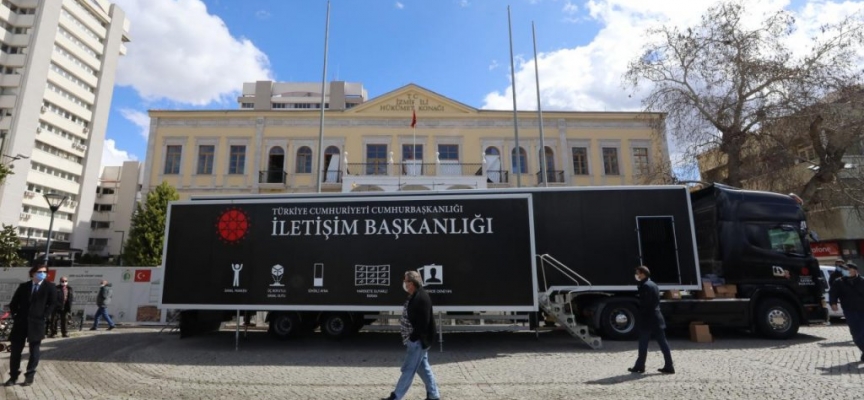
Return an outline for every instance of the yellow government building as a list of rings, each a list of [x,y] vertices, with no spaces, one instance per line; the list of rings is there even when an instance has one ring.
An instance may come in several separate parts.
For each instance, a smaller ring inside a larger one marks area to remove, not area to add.
[[[260,81],[245,84],[236,110],[150,110],[150,130],[142,190],[146,192],[164,181],[178,189],[182,200],[197,195],[303,192],[316,192],[320,178],[322,192],[470,189],[551,186],[597,186],[664,183],[668,177],[669,156],[665,134],[656,128],[664,115],[635,112],[597,112],[543,111],[543,147],[537,111],[518,111],[518,148],[515,139],[513,111],[476,109],[412,83],[370,100],[360,83],[330,82],[325,85],[322,162],[318,163],[321,96],[321,84]],[[417,115],[415,128],[411,129],[413,115]],[[543,169],[541,151],[547,156]]]

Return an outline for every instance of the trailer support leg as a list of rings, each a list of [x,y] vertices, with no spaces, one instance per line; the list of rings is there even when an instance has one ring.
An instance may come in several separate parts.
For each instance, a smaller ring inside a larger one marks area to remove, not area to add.
[[[240,311],[238,308],[236,316],[235,333],[235,351],[239,351],[239,342],[240,322]]]
[[[442,318],[442,314],[440,311],[438,314],[438,325],[437,323],[439,334],[439,352],[443,352],[443,333]]]

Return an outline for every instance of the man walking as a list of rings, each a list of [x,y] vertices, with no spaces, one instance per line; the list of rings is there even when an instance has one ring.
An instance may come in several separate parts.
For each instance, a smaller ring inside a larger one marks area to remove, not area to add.
[[[68,337],[67,328],[67,317],[71,310],[73,302],[73,289],[68,284],[68,278],[64,275],[60,280],[60,284],[57,290],[58,304],[52,316],[50,324],[51,333],[48,337],[52,338],[56,337],[59,323],[61,332],[64,338]]]
[[[428,361],[428,351],[433,341],[436,330],[434,318],[432,312],[432,304],[428,293],[423,290],[420,274],[416,271],[409,271],[404,274],[403,288],[408,294],[408,298],[404,305],[402,316],[400,320],[402,339],[407,348],[407,354],[401,369],[402,373],[393,392],[385,400],[402,400],[407,393],[412,383],[415,374],[419,375],[425,386],[427,394],[426,400],[436,400],[440,399],[437,383]]]
[[[665,321],[660,310],[660,296],[658,286],[650,278],[650,270],[644,266],[640,266],[635,269],[635,278],[638,282],[638,293],[640,304],[639,314],[637,320],[639,335],[638,357],[634,366],[627,370],[633,373],[644,373],[648,346],[651,336],[653,335],[663,353],[665,366],[657,371],[671,375],[675,373],[670,349],[665,336]]]
[[[100,317],[104,317],[109,326],[108,331],[113,330],[115,326],[107,311],[107,305],[111,303],[111,299],[112,295],[111,291],[110,284],[107,280],[102,280],[100,290],[97,296],[97,306],[98,308],[94,316],[94,323],[90,330],[93,331],[97,330],[100,321]]]
[[[15,385],[20,374],[21,358],[25,342],[29,342],[29,358],[23,386],[29,386],[33,384],[40,357],[40,346],[45,334],[45,321],[51,314],[55,306],[56,294],[54,285],[46,280],[48,269],[45,265],[31,267],[29,273],[31,280],[19,285],[13,296],[9,306],[10,311],[13,316],[13,326],[10,335],[11,346],[10,365],[10,377],[3,386],[11,386]]]
[[[829,303],[833,312],[838,310],[838,300],[842,303],[843,313],[855,344],[862,352],[861,361],[864,362],[864,278],[859,273],[857,265],[850,262],[847,265],[849,276],[835,280],[831,286],[829,294]]]

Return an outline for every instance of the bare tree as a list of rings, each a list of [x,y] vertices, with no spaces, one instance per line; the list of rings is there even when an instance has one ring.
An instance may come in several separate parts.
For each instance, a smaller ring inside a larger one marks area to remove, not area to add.
[[[689,161],[711,150],[720,155],[725,166],[722,182],[738,187],[756,171],[747,171],[747,159],[760,160],[754,164],[765,164],[758,156],[771,156],[786,164],[798,153],[779,145],[792,143],[788,136],[805,122],[816,132],[824,132],[830,124],[834,133],[847,128],[840,121],[828,122],[826,116],[836,117],[840,108],[825,100],[832,94],[847,91],[861,82],[861,59],[864,30],[861,13],[852,15],[838,23],[823,26],[820,33],[812,39],[806,56],[795,55],[788,43],[796,28],[794,17],[788,11],[780,10],[765,16],[757,26],[750,28],[741,20],[749,14],[743,1],[722,2],[708,9],[697,26],[684,28],[664,26],[647,30],[649,41],[641,56],[630,62],[624,83],[635,90],[646,84],[650,85],[649,93],[642,103],[646,111],[667,113],[666,125]],[[806,186],[801,197],[814,199],[823,182],[831,182],[842,167],[842,153],[837,153],[846,141],[824,141],[825,134],[818,135],[819,171],[813,176],[818,182]],[[762,135],[775,139],[769,152]],[[775,130],[768,132],[766,126],[775,126]],[[775,164],[767,170],[777,171]]]

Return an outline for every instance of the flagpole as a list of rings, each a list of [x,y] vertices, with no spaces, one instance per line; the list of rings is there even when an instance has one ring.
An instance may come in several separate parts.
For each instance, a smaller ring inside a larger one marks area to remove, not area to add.
[[[548,166],[546,158],[543,124],[542,108],[540,94],[539,71],[538,63],[535,26],[534,21],[532,21],[532,37],[534,50],[535,72],[538,117],[540,140],[540,145],[541,149],[540,153],[541,159],[541,174],[543,179],[544,187],[548,187],[548,172],[547,170]]]
[[[328,0],[327,5],[324,40],[324,58],[322,75],[321,90],[320,115],[319,128],[318,149],[317,170],[317,192],[321,193],[322,185],[323,162],[324,152],[323,144],[324,122],[325,100],[325,94],[328,47],[329,30],[330,8],[330,1]]]
[[[515,70],[513,50],[512,29],[510,8],[509,4],[507,8],[508,16],[508,25],[510,49],[511,78],[512,82],[513,106],[513,112],[516,156],[516,173],[517,187],[521,187],[521,148],[519,144],[518,121],[517,110],[516,91]]]

